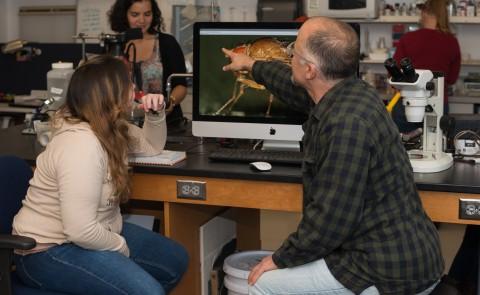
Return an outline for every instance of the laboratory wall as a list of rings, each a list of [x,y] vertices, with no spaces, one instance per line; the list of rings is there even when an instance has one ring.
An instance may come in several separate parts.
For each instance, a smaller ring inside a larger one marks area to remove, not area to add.
[[[20,7],[25,6],[38,6],[61,5],[76,5],[76,0],[0,0],[0,24],[2,24],[0,27],[0,42],[2,43],[19,38],[19,34],[20,26],[19,20],[20,20],[18,12]]]

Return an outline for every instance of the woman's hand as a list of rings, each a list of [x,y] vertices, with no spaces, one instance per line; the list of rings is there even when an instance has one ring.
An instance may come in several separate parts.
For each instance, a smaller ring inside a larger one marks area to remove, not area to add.
[[[180,105],[181,103],[184,99],[187,94],[187,87],[183,85],[176,85],[172,90],[170,94],[169,100],[169,104],[167,106],[165,110],[167,116],[169,114],[174,110],[175,106]]]
[[[164,103],[164,96],[161,94],[150,94],[150,93],[141,97],[140,102],[138,106],[138,108],[142,109],[146,112],[148,112],[152,110],[154,111],[158,111],[163,110],[165,106]]]

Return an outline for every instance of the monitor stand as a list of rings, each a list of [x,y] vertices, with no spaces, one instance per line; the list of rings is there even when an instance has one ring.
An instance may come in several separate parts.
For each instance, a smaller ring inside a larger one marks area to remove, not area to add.
[[[269,150],[290,151],[295,151],[299,152],[300,150],[300,142],[298,141],[293,141],[273,140],[263,140],[262,150]]]

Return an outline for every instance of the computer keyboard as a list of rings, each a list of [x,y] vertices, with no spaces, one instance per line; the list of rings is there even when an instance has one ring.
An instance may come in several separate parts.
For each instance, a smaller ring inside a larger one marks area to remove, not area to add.
[[[303,158],[303,153],[294,151],[282,151],[262,150],[244,149],[226,148],[223,148],[212,151],[209,155],[209,159],[214,161],[237,162],[250,162],[261,161],[268,162],[272,164],[281,164],[296,165],[300,166],[302,162]]]

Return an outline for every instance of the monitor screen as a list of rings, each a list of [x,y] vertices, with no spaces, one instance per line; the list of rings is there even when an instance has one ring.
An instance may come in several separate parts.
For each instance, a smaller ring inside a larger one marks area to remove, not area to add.
[[[274,59],[289,64],[291,58],[287,53],[287,47],[295,41],[298,30],[301,24],[293,22],[285,23],[229,23],[216,22],[212,23],[194,23],[194,62],[193,95],[193,118],[192,127],[194,136],[209,137],[260,139],[283,141],[300,141],[303,134],[301,124],[307,119],[307,114],[294,111],[274,96],[262,85],[256,83],[249,72],[223,72],[222,67],[230,62],[220,48],[225,48],[245,52],[255,59],[266,60]]]

